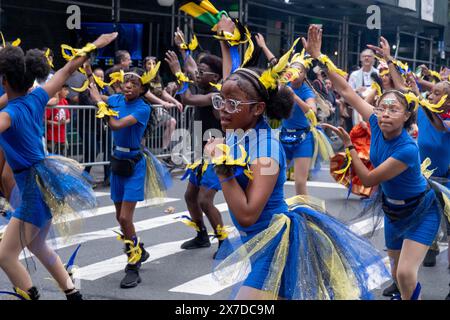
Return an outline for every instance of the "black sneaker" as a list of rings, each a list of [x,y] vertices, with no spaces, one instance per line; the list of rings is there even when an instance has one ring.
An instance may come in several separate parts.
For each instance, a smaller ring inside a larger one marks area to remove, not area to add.
[[[124,289],[137,287],[136,286],[140,283],[141,283],[141,279],[139,275],[139,269],[137,265],[132,265],[128,264],[125,271],[126,275],[125,276],[122,280],[120,284],[120,287]]]
[[[206,231],[198,232],[196,237],[195,238],[185,242],[181,245],[181,249],[188,250],[196,249],[201,248],[206,248],[211,246],[208,233]]]
[[[395,282],[393,282],[390,286],[385,289],[384,290],[382,294],[383,296],[388,297],[392,297],[400,294],[399,290]]]
[[[448,294],[445,299],[446,300],[450,300],[450,290]],[[450,282],[449,285],[450,287]]]
[[[77,290],[68,290],[66,291],[65,292],[67,301],[79,301],[83,300],[82,294]]]
[[[436,257],[439,253],[439,251],[431,249],[430,248],[427,252],[425,259],[424,257],[423,266],[426,267],[434,267],[436,264]]]
[[[142,250],[141,258],[138,263],[140,265],[144,262],[148,260],[150,256],[150,254],[146,251],[144,247],[144,243],[141,243],[139,244]]]

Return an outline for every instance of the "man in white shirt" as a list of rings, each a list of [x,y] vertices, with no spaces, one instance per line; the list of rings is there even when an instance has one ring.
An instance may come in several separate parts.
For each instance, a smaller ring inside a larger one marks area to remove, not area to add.
[[[350,75],[349,79],[349,83],[352,88],[357,92],[363,96],[366,89],[371,87],[372,83],[372,80],[370,76],[372,72],[378,73],[378,69],[374,68],[375,59],[374,52],[370,49],[366,49],[361,52],[360,56],[361,68]],[[353,109],[353,125],[355,125],[362,121],[362,117]]]

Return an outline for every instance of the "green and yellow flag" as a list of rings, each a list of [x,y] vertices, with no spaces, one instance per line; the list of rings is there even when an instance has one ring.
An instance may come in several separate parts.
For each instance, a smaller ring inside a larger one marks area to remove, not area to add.
[[[213,27],[218,23],[222,15],[227,13],[226,12],[217,10],[211,2],[207,0],[196,0],[194,1],[183,1],[180,7],[180,10],[210,26]]]

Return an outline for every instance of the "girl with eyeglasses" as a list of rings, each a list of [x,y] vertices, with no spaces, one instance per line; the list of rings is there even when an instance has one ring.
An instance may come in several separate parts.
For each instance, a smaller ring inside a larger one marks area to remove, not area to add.
[[[344,79],[337,73],[335,68],[327,57],[321,54],[322,30],[313,24],[308,31],[308,40],[303,39],[304,45],[312,57],[324,62],[328,70],[328,75],[334,86],[347,102],[356,108],[365,120],[370,122],[372,132],[371,141],[370,159],[375,168],[370,172],[358,157],[348,134],[342,127],[338,128],[326,125],[340,136],[352,159],[352,168],[366,187],[381,185],[382,204],[384,219],[385,241],[392,264],[391,269],[393,277],[399,287],[401,296],[394,299],[415,300],[420,298],[421,285],[418,281],[418,271],[428,249],[432,243],[438,231],[441,217],[439,197],[443,194],[436,191],[427,183],[427,179],[422,174],[418,146],[406,131],[413,123],[416,104],[411,96],[395,90],[386,91],[380,97],[375,107],[369,104],[356,94]]]
[[[215,269],[214,275],[220,282],[240,284],[234,291],[237,299],[367,299],[371,297],[368,281],[373,275],[385,277],[387,272],[381,258],[367,241],[351,232],[348,228],[301,197],[285,200],[283,186],[286,180],[286,155],[274,130],[269,127],[266,117],[282,120],[289,117],[294,103],[293,94],[287,87],[278,83],[280,75],[272,69],[264,71],[253,68],[239,68],[225,79],[219,96],[214,97],[214,105],[220,112],[222,128],[227,131],[226,139],[211,139],[205,149],[205,155],[209,157],[220,180],[224,196],[229,208],[230,214],[239,235],[228,239],[219,253],[223,260]],[[225,17],[218,23],[218,30],[234,31],[229,26],[232,22]],[[224,59],[224,70],[230,70],[231,59]],[[370,264],[375,273],[367,271]],[[284,69],[282,64],[276,69]],[[228,56],[225,50],[224,57]]]

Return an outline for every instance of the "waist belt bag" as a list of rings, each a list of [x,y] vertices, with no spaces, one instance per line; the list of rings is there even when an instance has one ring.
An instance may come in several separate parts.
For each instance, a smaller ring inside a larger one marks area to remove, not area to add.
[[[301,129],[290,131],[285,130],[287,129],[282,129],[279,136],[279,139],[282,143],[290,145],[295,145],[300,143],[304,141],[310,131],[310,128],[304,128],[306,129]]]
[[[129,177],[133,175],[134,173],[135,167],[138,162],[142,159],[143,155],[141,153],[136,156],[136,157],[129,159],[120,159],[118,158],[113,155],[111,155],[111,172],[119,176],[125,177]]]
[[[405,205],[399,208],[394,209],[385,197],[383,193],[382,202],[382,208],[385,214],[393,221],[397,221],[408,217],[416,210],[417,206],[424,196],[425,196],[429,189],[418,196],[405,200]]]

